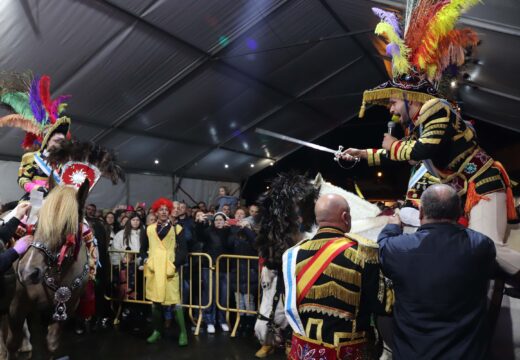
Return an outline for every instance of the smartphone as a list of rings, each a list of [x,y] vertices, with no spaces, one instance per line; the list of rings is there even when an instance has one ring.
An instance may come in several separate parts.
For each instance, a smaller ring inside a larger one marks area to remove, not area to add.
[[[231,226],[236,226],[238,223],[239,222],[238,219],[228,219],[227,223]]]

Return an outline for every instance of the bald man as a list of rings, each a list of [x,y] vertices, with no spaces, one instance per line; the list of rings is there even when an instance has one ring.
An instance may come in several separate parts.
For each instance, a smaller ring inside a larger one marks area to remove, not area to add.
[[[354,234],[349,234],[351,223],[350,210],[346,199],[334,194],[327,194],[319,198],[314,207],[319,229],[313,239],[304,241],[291,248],[284,254],[285,310],[289,323],[294,331],[289,359],[319,359],[369,359],[376,358],[371,341],[373,329],[371,325],[374,314],[390,312],[392,293],[387,287],[379,268],[377,244]]]
[[[431,186],[421,195],[420,219],[421,225],[414,234],[403,234],[399,218],[395,216],[389,225],[384,228],[378,238],[381,264],[384,274],[392,280],[396,298],[394,306],[394,340],[393,359],[485,359],[487,346],[490,336],[487,332],[486,311],[486,297],[488,285],[495,265],[495,247],[493,241],[485,235],[458,225],[457,220],[460,215],[460,200],[455,190],[449,186],[440,184]]]

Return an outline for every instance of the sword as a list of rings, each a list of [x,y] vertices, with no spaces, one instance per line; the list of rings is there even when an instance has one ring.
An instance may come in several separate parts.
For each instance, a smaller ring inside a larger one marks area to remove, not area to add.
[[[340,157],[339,157],[342,152],[344,148],[340,145],[337,150],[336,150],[320,145],[298,139],[281,134],[271,131],[260,128],[256,128],[255,131],[256,133],[264,135],[285,141],[291,142],[297,144],[314,149],[320,151],[334,154],[334,160],[339,162]],[[356,164],[359,160],[356,157]]]

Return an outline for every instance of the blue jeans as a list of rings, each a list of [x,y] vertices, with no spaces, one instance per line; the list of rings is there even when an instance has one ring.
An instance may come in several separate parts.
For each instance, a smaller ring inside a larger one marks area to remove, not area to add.
[[[216,276],[215,271],[211,271],[213,289],[212,290],[212,303],[210,307],[204,310],[203,317],[204,322],[208,325],[216,325],[217,318],[219,324],[226,324],[225,313],[224,311],[218,309],[216,305]],[[227,298],[226,294],[227,290],[226,274],[220,274],[219,301],[222,306],[226,306]],[[203,268],[202,278],[203,282],[203,305],[207,304],[209,296],[208,291],[209,274],[210,270],[207,268]]]

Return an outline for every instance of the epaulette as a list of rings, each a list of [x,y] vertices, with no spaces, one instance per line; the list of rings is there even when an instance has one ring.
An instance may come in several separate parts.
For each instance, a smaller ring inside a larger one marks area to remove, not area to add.
[[[27,152],[23,154],[22,158],[22,162],[26,163],[30,162],[34,160],[34,152]]]
[[[375,263],[375,264],[379,263],[379,255],[378,250],[379,248],[377,243],[362,236],[353,233],[349,233],[345,235],[358,243],[358,248],[357,250],[359,259],[366,263]]]
[[[439,99],[432,99],[423,104],[420,110],[418,118],[415,124],[417,125],[421,124],[433,115],[444,109],[446,112],[446,116],[449,117],[450,109],[448,105],[444,102]]]

